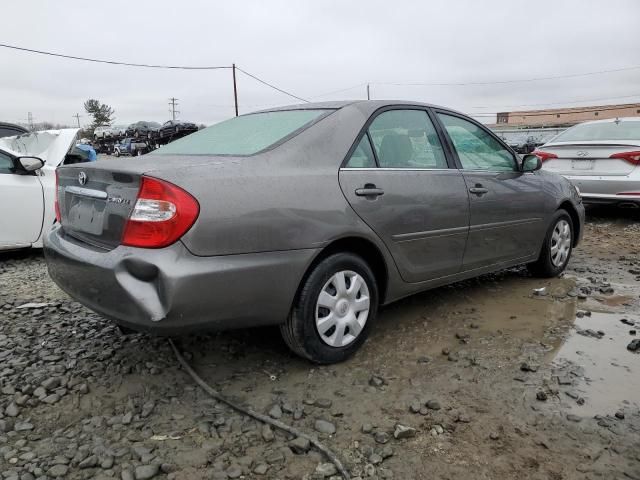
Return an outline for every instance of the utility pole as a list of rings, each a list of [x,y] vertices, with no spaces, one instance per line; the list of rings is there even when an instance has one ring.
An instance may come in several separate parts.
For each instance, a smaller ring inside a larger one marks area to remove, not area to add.
[[[80,125],[80,120],[81,114],[80,116],[77,112],[76,114],[72,116],[72,117],[76,118],[77,122],[77,124],[78,128],[82,127]]]
[[[233,75],[233,79],[234,97],[235,111],[235,115],[238,116],[238,99],[237,94],[236,73],[236,67],[234,62],[232,66]]]
[[[28,121],[29,130],[32,131],[34,130],[34,121],[33,117],[32,112],[28,112],[27,123]]]
[[[367,82],[367,100],[370,100],[370,86]]]
[[[172,108],[169,110],[172,114],[172,118],[175,122],[176,118],[176,114],[180,113],[180,112],[176,110],[176,106],[178,105],[177,98],[171,97],[169,102],[169,106]]]

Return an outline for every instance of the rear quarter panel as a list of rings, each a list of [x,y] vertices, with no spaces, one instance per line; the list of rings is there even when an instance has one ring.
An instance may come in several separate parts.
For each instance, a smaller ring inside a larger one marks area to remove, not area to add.
[[[183,238],[184,245],[195,255],[206,256],[322,247],[334,239],[350,235],[369,236],[373,233],[358,217],[344,198],[338,182],[339,166],[367,117],[354,108],[346,108],[331,114],[297,136],[270,151],[248,157],[203,157],[200,164],[181,169],[150,171],[145,174],[159,177],[183,187],[197,199],[200,205],[200,214],[195,224]]]

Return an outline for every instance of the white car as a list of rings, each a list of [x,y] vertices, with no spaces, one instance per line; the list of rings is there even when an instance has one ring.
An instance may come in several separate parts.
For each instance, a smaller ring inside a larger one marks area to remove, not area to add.
[[[101,126],[95,128],[94,133],[94,139],[101,139],[117,137],[123,134],[127,127],[119,126]]]
[[[64,162],[67,154],[75,144],[79,129],[63,129],[38,132],[19,136],[0,138],[0,250],[8,250],[32,247],[41,248],[44,234],[54,223],[55,215],[55,169]]]
[[[579,189],[585,204],[606,204],[630,208],[640,208],[640,117],[629,117],[586,122],[567,129],[533,152],[543,161],[543,169],[563,175]]]

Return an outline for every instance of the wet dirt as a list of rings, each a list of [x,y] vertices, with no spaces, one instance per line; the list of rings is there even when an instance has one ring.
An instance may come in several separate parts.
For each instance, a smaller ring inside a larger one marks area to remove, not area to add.
[[[419,294],[383,308],[369,340],[355,357],[339,365],[317,367],[290,354],[274,329],[253,329],[179,339],[180,348],[200,375],[215,388],[234,399],[316,435],[343,458],[353,477],[373,479],[640,479],[640,354],[626,350],[634,327],[619,321],[640,322],[640,273],[640,224],[633,211],[591,211],[584,238],[562,279],[536,279],[521,267]],[[21,408],[17,420],[30,420],[33,431],[0,433],[0,473],[22,468],[20,474],[40,468],[46,473],[62,455],[70,458],[66,479],[125,477],[141,465],[165,464],[156,477],[194,480],[214,478],[324,479],[314,471],[325,460],[316,452],[292,453],[288,436],[280,432],[265,432],[262,426],[207,398],[178,367],[165,340],[141,335],[122,336],[107,322],[71,301],[48,280],[42,256],[32,255],[0,261],[0,354],[10,349],[18,364],[30,365],[16,380],[0,365],[0,385],[32,383],[30,367],[40,382],[43,373],[81,379],[89,385],[85,394],[69,389],[56,404],[35,401]],[[114,463],[81,468],[72,458],[82,450],[117,453]],[[14,308],[25,302],[54,302],[38,315]],[[414,428],[416,433],[404,439],[393,438],[397,423]],[[315,431],[317,419],[333,423],[335,434]],[[1,394],[0,413],[15,399],[17,394]],[[51,349],[60,360],[43,364],[43,349]],[[38,455],[31,463],[19,457],[26,447]],[[141,445],[152,453],[139,455]],[[543,296],[534,292],[544,286]]]

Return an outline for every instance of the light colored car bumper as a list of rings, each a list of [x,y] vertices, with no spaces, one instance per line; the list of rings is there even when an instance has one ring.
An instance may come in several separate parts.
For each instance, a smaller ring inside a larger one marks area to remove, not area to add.
[[[581,176],[563,175],[578,188],[584,203],[589,204],[630,204],[629,206],[635,204],[640,205],[640,171],[637,167],[630,175],[624,176]]]

